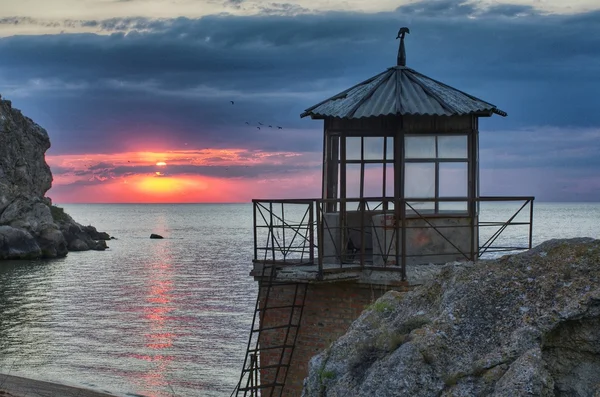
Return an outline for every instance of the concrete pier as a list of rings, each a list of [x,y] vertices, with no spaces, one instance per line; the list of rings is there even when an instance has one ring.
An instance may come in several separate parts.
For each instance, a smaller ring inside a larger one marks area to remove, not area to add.
[[[115,397],[115,395],[107,392],[100,392],[87,389],[42,381],[4,374],[0,374],[0,397],[46,397],[50,396],[73,397]]]

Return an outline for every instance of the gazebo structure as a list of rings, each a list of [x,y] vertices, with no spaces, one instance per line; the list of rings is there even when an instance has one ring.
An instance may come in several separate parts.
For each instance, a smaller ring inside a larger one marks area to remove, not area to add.
[[[318,199],[254,200],[254,267],[251,274],[259,283],[259,294],[245,364],[237,391],[238,395],[287,396],[299,395],[309,358],[340,336],[367,305],[389,289],[406,290],[435,275],[441,264],[457,261],[474,261],[485,253],[532,248],[533,197],[482,197],[479,193],[479,118],[507,114],[494,105],[424,75],[406,66],[404,39],[409,30],[403,27],[397,35],[400,43],[396,65],[306,110],[301,116],[324,120],[322,197]],[[480,207],[481,202],[512,202],[518,205],[509,211],[504,204],[485,216]],[[497,239],[509,226],[520,231],[502,239]],[[501,221],[487,220],[489,214],[504,217]]]

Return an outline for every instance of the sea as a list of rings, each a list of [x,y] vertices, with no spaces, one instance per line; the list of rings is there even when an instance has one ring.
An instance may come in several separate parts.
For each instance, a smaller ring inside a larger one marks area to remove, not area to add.
[[[240,376],[256,301],[257,285],[249,275],[253,256],[253,204],[58,204],[78,222],[84,225],[90,224],[114,237],[106,251],[70,252],[67,257],[53,260],[0,262],[0,373],[27,377],[108,392],[118,396],[173,397],[230,396]],[[534,203],[533,245],[555,238],[591,237],[600,239],[600,203]],[[482,217],[491,220],[506,220],[514,211],[505,204],[491,204],[482,207]],[[527,244],[528,237],[525,231],[512,232],[507,229],[495,242],[500,245]],[[166,237],[160,240],[148,238],[152,232]],[[528,212],[520,218],[529,220]]]

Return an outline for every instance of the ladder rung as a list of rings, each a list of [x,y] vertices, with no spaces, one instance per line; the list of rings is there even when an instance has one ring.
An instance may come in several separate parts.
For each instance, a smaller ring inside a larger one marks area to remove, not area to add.
[[[276,281],[272,281],[263,286],[271,287],[278,286],[287,286],[291,285],[300,286],[305,283],[290,282]]]
[[[259,308],[258,311],[263,311],[271,309],[276,309],[295,308],[301,308],[304,306],[302,305],[287,305],[283,306],[275,306],[271,307]]]
[[[276,329],[291,328],[297,328],[300,326],[296,324],[287,324],[289,325],[284,325],[271,327],[255,329],[250,332],[258,332],[272,330]]]
[[[250,387],[241,387],[237,390],[242,391],[248,391],[252,390],[268,388],[275,387],[282,387],[285,385],[281,383],[271,383],[262,385],[264,384],[257,385]]]
[[[281,349],[294,348],[294,345],[278,345],[280,346],[264,347],[265,348],[250,349],[247,351],[248,353],[257,352],[268,350]]]
[[[251,372],[257,370],[259,371],[265,369],[271,369],[280,368],[282,367],[289,368],[290,365],[288,364],[271,364],[273,365],[269,365],[251,368],[246,368],[242,370],[243,374],[245,372]]]
[[[260,366],[255,368],[259,370],[266,369],[271,369],[284,367],[285,368],[289,368],[290,366],[290,364],[270,364],[272,365]]]

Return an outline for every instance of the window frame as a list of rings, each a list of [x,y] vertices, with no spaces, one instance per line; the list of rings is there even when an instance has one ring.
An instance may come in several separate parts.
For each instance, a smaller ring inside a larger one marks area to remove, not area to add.
[[[362,135],[360,136],[346,135],[339,136],[340,140],[344,140],[343,146],[347,149],[347,143],[349,138],[356,139],[360,139],[360,155],[356,158],[348,159],[348,154],[346,150],[343,156],[340,152],[337,162],[340,170],[343,168],[347,170],[347,165],[360,165],[359,197],[350,197],[350,199],[363,199],[370,196],[365,196],[365,165],[369,164],[382,166],[382,180],[380,181],[381,187],[381,196],[373,196],[376,197],[387,198],[386,193],[389,188],[387,185],[388,179],[389,166],[392,165],[392,173],[395,161],[394,156],[394,141],[397,139],[394,135]],[[377,159],[365,159],[365,139],[376,138],[382,139],[383,143],[382,148],[381,158]],[[348,190],[347,179],[340,188],[338,198],[341,198],[341,190],[344,189],[344,198],[349,198],[347,195]],[[397,183],[394,177],[393,184]]]
[[[403,197],[405,203],[412,201],[427,200],[424,202],[434,202],[433,210],[427,209],[424,214],[441,215],[468,215],[470,211],[468,203],[471,196],[471,179],[470,172],[473,160],[471,155],[470,144],[470,133],[466,131],[461,132],[449,133],[407,133],[403,134],[403,141],[402,160],[404,164],[435,164],[434,181],[434,197],[430,198],[420,197]],[[467,173],[467,180],[465,196],[456,196],[440,197],[440,163],[460,163],[466,165]],[[415,137],[434,137],[434,147],[435,157],[406,157],[406,146],[407,138],[413,138]],[[466,157],[451,157],[439,158],[439,137],[456,136],[464,137],[466,145],[465,149]],[[463,199],[467,205],[465,210],[444,210],[444,213],[440,213],[440,202],[462,202],[455,199]],[[407,167],[404,165],[402,179],[396,178],[396,183],[402,183],[402,192],[407,190],[406,181]],[[406,211],[414,211],[411,209],[406,207]],[[443,199],[451,199],[451,201],[446,201]]]

